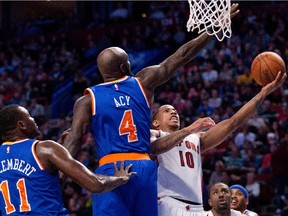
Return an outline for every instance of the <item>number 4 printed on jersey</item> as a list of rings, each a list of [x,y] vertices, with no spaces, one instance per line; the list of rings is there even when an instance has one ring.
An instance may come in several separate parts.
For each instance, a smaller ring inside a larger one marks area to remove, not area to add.
[[[132,110],[126,110],[123,115],[122,118],[121,122],[119,126],[119,134],[122,135],[128,135],[128,142],[131,142],[138,141],[137,133],[137,129],[134,123]]]

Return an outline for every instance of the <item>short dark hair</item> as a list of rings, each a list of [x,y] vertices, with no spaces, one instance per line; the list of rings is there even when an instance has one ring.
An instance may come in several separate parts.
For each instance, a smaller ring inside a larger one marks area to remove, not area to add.
[[[221,184],[226,185],[230,194],[231,194],[230,188],[229,187],[226,183],[222,182],[217,182],[213,184],[208,187],[208,195],[210,199],[210,196],[212,189],[215,185]]]
[[[8,105],[4,107],[0,110],[0,133],[1,137],[11,130],[15,129],[17,125],[17,122],[21,119],[22,115],[22,114],[19,109],[19,105],[15,104],[11,105]]]
[[[153,114],[151,119],[151,123],[152,122],[158,118],[159,110],[159,109],[154,113]]]

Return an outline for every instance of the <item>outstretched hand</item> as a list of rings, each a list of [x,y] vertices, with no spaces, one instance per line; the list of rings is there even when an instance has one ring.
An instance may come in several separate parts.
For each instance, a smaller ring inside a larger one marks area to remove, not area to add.
[[[239,4],[237,3],[233,3],[230,10],[230,17],[232,18],[236,16],[240,11],[238,8]]]
[[[121,161],[120,165],[120,169],[118,168],[117,163],[118,162],[114,162],[114,168],[115,172],[114,176],[118,177],[122,177],[122,179],[124,182],[128,182],[132,175],[136,175],[138,173],[134,172],[129,172],[129,171],[132,166],[132,164],[130,164],[124,168],[124,161]]]
[[[283,85],[287,77],[287,76],[286,72],[283,72],[279,71],[275,80],[263,87],[262,90],[267,90],[268,95],[269,94],[276,90],[278,88]]]
[[[187,129],[189,133],[198,133],[203,131],[209,129],[215,125],[214,119],[213,121],[210,117],[204,117],[206,118],[201,118],[197,119],[197,120],[187,127],[186,126],[186,131]]]
[[[151,129],[150,130],[150,141],[151,143],[160,137],[160,131],[159,130]]]

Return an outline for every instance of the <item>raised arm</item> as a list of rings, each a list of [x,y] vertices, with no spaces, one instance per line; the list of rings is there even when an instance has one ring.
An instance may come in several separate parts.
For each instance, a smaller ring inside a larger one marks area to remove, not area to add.
[[[152,102],[153,94],[155,88],[160,85],[166,82],[176,73],[176,69],[192,60],[208,43],[212,37],[205,33],[192,40],[181,46],[177,51],[162,62],[158,65],[150,66],[143,69],[135,75],[139,78],[147,96],[151,103]]]
[[[212,37],[205,32],[200,35],[196,38],[186,43],[180,47],[177,51],[162,62],[158,65],[147,67],[143,69],[135,75],[139,78],[149,100],[152,102],[154,89],[158,86],[166,82],[176,73],[176,69],[185,64],[189,62],[209,43]],[[238,4],[232,4],[230,13],[232,18],[238,14],[239,12],[238,8]]]
[[[275,80],[262,88],[260,92],[255,96],[247,103],[235,114],[230,118],[223,121],[217,124],[201,136],[201,151],[205,151],[216,146],[220,144],[233,132],[246,122],[257,110],[257,109],[264,99],[271,93],[281,86],[282,86],[286,79],[287,75],[284,73],[279,72]]]
[[[209,117],[205,117],[207,118],[200,118],[187,127],[183,128],[168,135],[160,138],[160,131],[158,130],[151,130],[150,132],[151,148],[151,154],[153,155],[157,155],[168,151],[174,147],[178,144],[187,136],[192,133],[198,133],[208,129],[214,126],[215,122]]]
[[[136,173],[133,172],[129,173],[130,165],[124,168],[124,162],[121,163],[120,171],[114,163],[115,172],[116,170],[115,176],[107,176],[95,174],[78,161],[72,158],[68,151],[61,145],[53,141],[40,141],[36,146],[36,151],[39,158],[45,169],[52,174],[56,173],[59,170],[83,187],[84,187],[93,193],[101,193],[105,192],[110,191],[123,184],[127,183],[131,176]]]
[[[63,146],[67,149],[74,158],[77,156],[80,150],[81,144],[81,140],[83,136],[87,131],[87,126],[89,125],[92,113],[92,104],[90,95],[89,94],[81,97],[75,102],[73,110],[73,120],[71,128],[68,134],[64,140]]]

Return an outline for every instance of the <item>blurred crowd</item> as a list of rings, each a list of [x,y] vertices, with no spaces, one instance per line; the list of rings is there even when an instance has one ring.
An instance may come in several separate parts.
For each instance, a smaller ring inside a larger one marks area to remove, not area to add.
[[[6,38],[0,41],[0,106],[16,103],[26,107],[35,119],[42,133],[40,139],[50,139],[57,140],[60,134],[70,126],[72,115],[64,115],[57,119],[51,118],[51,95],[65,83],[73,82],[73,94],[76,100],[89,85],[96,84],[94,80],[87,79],[83,74],[83,68],[93,60],[94,64],[98,52],[109,46],[118,46],[129,52],[142,51],[164,47],[172,51],[197,34],[185,31],[189,13],[188,2],[168,1],[170,2],[149,2],[149,13],[145,15],[145,21],[133,22],[131,8],[120,2],[115,2],[115,10],[112,10],[108,20],[104,25],[97,13],[89,23],[82,24],[76,19],[67,20],[62,30],[48,35],[40,31],[34,32],[31,37],[21,37],[21,32],[27,32],[31,26],[18,30],[16,39],[10,40]],[[152,107],[153,112],[162,104],[171,104],[179,111],[182,127],[192,123],[196,118],[210,116],[216,123],[230,117],[260,90],[260,86],[256,84],[250,74],[250,66],[254,57],[261,52],[267,50],[276,52],[283,57],[284,61],[288,62],[287,26],[288,20],[288,4],[284,2],[267,2],[252,8],[248,7],[240,8],[241,12],[232,23],[232,37],[219,42],[215,39],[191,62],[179,69],[176,76],[156,90],[155,102]],[[249,208],[261,214],[265,205],[274,204],[277,212],[287,210],[288,158],[288,86],[283,87],[268,97],[253,118],[218,147],[203,154],[204,182],[204,203],[207,204],[207,186],[220,181],[231,185],[237,183],[245,186],[249,193]],[[68,179],[63,188],[63,197],[68,210],[74,215],[89,215],[91,211],[91,198],[90,193]],[[88,134],[83,138],[82,151],[78,159],[92,170],[97,166],[92,136]],[[74,25],[83,30],[81,44],[68,35]],[[100,36],[94,32],[102,32]]]

